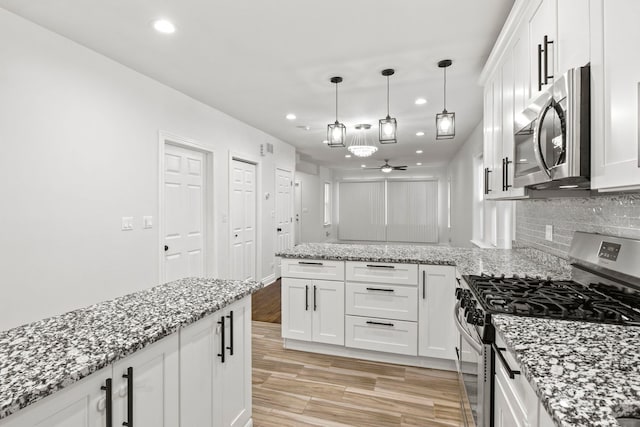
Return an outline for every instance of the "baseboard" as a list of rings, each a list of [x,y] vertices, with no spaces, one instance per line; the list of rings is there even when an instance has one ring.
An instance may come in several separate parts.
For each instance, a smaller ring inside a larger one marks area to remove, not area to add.
[[[244,427],[252,427],[253,425],[253,420],[251,417],[247,422]]]
[[[283,346],[287,349],[337,356],[387,363],[425,368],[453,371],[457,370],[455,360],[450,360],[418,356],[409,356],[347,347],[335,345],[310,342],[288,339],[283,339]]]
[[[270,285],[274,283],[276,281],[276,277],[275,273],[272,273],[261,280],[265,287]]]

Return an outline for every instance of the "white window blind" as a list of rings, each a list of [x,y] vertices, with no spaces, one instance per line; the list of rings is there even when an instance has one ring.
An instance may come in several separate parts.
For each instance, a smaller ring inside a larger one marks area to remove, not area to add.
[[[387,191],[387,240],[398,242],[415,242],[438,243],[438,181],[389,181]]]
[[[385,182],[344,182],[339,184],[339,225],[338,236],[340,240],[385,241]]]

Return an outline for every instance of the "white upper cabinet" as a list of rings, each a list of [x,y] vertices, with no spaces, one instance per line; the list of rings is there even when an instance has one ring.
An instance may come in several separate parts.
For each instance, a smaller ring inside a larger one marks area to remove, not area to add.
[[[640,27],[637,22],[640,15],[640,3],[636,0],[590,0],[591,24],[591,71],[592,75],[591,98],[592,135],[591,133],[592,188],[604,191],[640,189],[639,145],[638,136],[639,130],[640,56],[634,53],[640,40]]]
[[[531,95],[534,96],[538,95],[542,89],[553,83],[554,73],[555,69],[554,62],[556,47],[556,33],[557,29],[556,10],[556,0],[543,0],[537,2],[537,6],[529,17],[528,21],[529,35],[530,79]]]
[[[590,62],[590,45],[589,41],[590,33],[589,10],[589,0],[559,0],[557,3],[557,56],[556,55],[557,65],[555,72],[559,75],[564,73],[570,69],[585,66]]]

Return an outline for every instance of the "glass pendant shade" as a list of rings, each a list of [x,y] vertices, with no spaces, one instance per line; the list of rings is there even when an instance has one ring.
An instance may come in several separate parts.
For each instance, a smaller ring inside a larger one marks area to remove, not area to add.
[[[443,112],[436,115],[436,139],[453,139],[455,136],[455,112],[447,112],[447,110],[443,110]]]
[[[397,143],[396,132],[397,134],[397,124],[396,119],[388,116],[384,119],[379,120],[379,140],[380,144],[388,144]]]
[[[446,59],[438,62],[438,67],[443,68],[444,76],[444,107],[442,113],[436,114],[436,140],[447,139],[453,139],[455,136],[455,112],[448,112],[446,108],[446,68],[452,65],[452,60]]]
[[[394,69],[385,69],[380,73],[387,78],[387,114],[386,118],[379,120],[379,140],[380,144],[390,144],[397,143],[397,123],[395,118],[391,118],[389,112],[389,77],[394,74]]]
[[[337,121],[334,123],[328,125],[327,130],[327,145],[330,147],[345,147],[346,131],[345,125]]]
[[[351,142],[347,148],[349,152],[358,157],[366,157],[370,156],[376,152],[378,148],[367,141],[367,137],[366,130],[371,128],[371,124],[360,124],[355,127],[360,131],[356,132]]]

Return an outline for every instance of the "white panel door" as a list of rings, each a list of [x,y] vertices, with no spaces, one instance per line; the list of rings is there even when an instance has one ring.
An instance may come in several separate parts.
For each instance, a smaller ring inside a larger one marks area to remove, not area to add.
[[[113,364],[114,386],[114,403],[113,407],[114,425],[121,425],[131,419],[134,426],[177,427],[179,423],[179,343],[178,334],[173,334]],[[131,390],[133,394],[133,414],[128,413],[128,400]],[[129,375],[130,368],[132,388],[128,384],[129,378],[123,375]]]
[[[293,216],[292,211],[292,173],[288,171],[277,169],[276,172],[276,220],[277,234],[276,251],[283,251],[292,247],[292,231],[291,229]]]
[[[312,281],[304,279],[283,278],[281,286],[282,326],[282,337],[307,341],[311,341],[312,337],[311,327],[312,317],[312,295],[310,295],[310,290],[312,293]]]
[[[345,294],[343,281],[325,281],[315,280],[313,286],[312,341],[317,342],[339,345],[344,345],[344,296]]]
[[[256,263],[256,165],[233,159],[231,174],[231,229],[232,233],[231,240],[231,268],[232,278],[238,280],[250,280],[256,277],[255,267]]]
[[[457,334],[452,315],[455,304],[455,266],[446,266],[429,265],[420,267],[419,304],[418,310],[419,314],[419,330],[418,355],[452,360],[456,359],[455,349]]]
[[[164,281],[170,281],[193,276],[204,276],[204,177],[204,153],[166,144],[164,157],[164,243],[165,247],[164,266]]]

